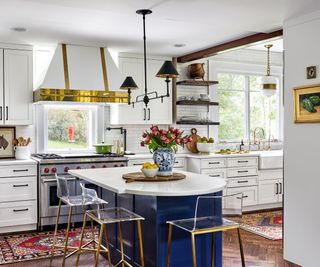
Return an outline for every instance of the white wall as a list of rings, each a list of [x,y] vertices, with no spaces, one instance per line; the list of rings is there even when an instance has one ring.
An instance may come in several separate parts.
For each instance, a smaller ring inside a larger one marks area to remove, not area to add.
[[[285,259],[305,267],[312,267],[319,266],[320,238],[320,232],[319,228],[320,222],[320,163],[320,124],[295,124],[293,121],[294,116],[293,101],[293,87],[304,85],[320,83],[319,63],[320,61],[320,11],[303,17],[300,17],[286,22],[284,26],[285,70],[285,85],[284,146],[284,257]],[[318,65],[318,79],[306,80],[306,72],[305,68],[311,65]]]

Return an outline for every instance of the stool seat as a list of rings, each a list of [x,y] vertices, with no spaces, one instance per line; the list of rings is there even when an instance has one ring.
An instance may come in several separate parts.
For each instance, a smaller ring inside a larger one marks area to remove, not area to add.
[[[81,195],[76,195],[72,196],[64,196],[60,197],[61,201],[67,205],[70,206],[82,206],[93,205],[104,204],[108,204],[108,202],[104,201],[105,200],[99,198],[93,199],[89,199],[85,198]]]
[[[182,229],[191,233],[194,232],[204,232],[208,231],[212,232],[221,230],[221,228],[226,229],[238,228],[239,224],[231,220],[220,217],[212,216],[208,216],[204,217],[192,218],[178,220],[168,221],[167,222],[167,223]]]
[[[101,209],[93,210],[89,210],[86,212],[88,216],[100,224],[107,224],[121,222],[131,221],[144,220],[144,218],[126,209],[119,207],[114,207],[110,208]]]

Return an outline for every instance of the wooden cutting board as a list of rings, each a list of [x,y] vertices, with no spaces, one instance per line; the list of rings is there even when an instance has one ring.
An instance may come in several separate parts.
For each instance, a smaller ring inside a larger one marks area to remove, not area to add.
[[[128,183],[129,183],[137,181],[150,182],[161,182],[172,181],[181,180],[187,177],[186,176],[186,175],[179,173],[173,173],[173,175],[169,176],[156,176],[152,178],[147,177],[141,172],[135,172],[131,173],[123,174],[122,178],[127,181],[125,182]]]
[[[191,131],[191,135],[192,141],[188,143],[187,144],[187,148],[190,152],[195,153],[199,153],[199,152],[196,145],[197,140],[201,138],[198,134],[197,136],[197,130],[196,128],[192,128]]]

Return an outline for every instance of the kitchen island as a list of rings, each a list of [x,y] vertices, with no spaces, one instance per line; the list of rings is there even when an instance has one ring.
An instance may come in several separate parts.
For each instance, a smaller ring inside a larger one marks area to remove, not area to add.
[[[69,173],[74,176],[87,181],[102,188],[102,198],[109,202],[110,207],[115,206],[122,207],[137,213],[145,218],[145,220],[142,225],[144,246],[145,266],[150,267],[166,267],[168,225],[165,223],[169,220],[188,218],[193,217],[197,197],[200,195],[221,195],[226,185],[226,181],[220,178],[213,179],[206,175],[202,175],[189,172],[180,172],[185,174],[186,178],[182,180],[169,182],[139,182],[127,183],[122,179],[122,175],[126,173],[139,171],[141,167],[123,167],[121,168],[91,169],[81,170],[70,170]],[[171,251],[171,267],[185,267],[192,266],[191,239],[190,234],[179,229],[175,228],[173,232],[173,237]],[[139,250],[136,244],[137,238],[135,224],[126,223],[124,226],[125,252],[133,266],[140,266]],[[203,235],[196,238],[197,258],[197,267],[206,267],[211,266],[212,242],[211,235]],[[111,244],[111,252],[113,264],[119,259],[119,245],[116,225],[108,225],[109,241]],[[222,266],[222,245],[221,234],[216,234],[215,243],[215,266],[219,267]],[[221,211],[222,205],[220,201],[214,202],[214,216],[221,216]]]

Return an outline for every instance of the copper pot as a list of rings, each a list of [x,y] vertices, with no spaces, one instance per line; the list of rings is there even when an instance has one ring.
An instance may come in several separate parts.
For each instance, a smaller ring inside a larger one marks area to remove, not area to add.
[[[205,72],[204,68],[204,64],[206,63],[194,63],[189,65],[188,68],[189,77],[192,79],[204,79]]]

